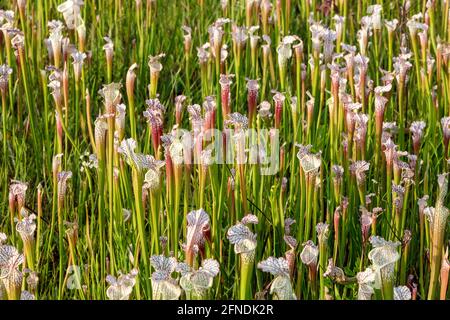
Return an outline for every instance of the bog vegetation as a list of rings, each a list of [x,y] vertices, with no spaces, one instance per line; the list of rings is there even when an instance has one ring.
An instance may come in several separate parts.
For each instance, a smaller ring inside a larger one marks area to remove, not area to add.
[[[448,298],[449,259],[448,185],[450,126],[450,1],[438,0],[367,1],[333,0],[41,0],[0,0],[0,90],[1,94],[0,177],[0,299],[363,299],[423,300]]]

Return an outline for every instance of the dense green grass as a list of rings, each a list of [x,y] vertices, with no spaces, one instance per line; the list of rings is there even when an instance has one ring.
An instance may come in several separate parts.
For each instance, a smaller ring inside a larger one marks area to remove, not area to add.
[[[16,299],[30,291],[36,299],[175,299],[393,299],[400,295],[417,299],[448,298],[448,230],[447,211],[449,119],[450,42],[448,1],[294,1],[133,0],[85,1],[73,28],[60,9],[61,0],[0,1],[0,9],[15,11],[9,22],[7,11],[0,14],[1,113],[0,222],[0,243],[0,299]],[[206,136],[205,128],[230,129],[227,141],[251,127],[261,136],[250,136],[245,145],[231,144],[238,158],[251,142],[278,141],[280,147],[266,157],[279,170],[269,175],[261,174],[262,163],[210,163],[206,145],[223,141],[222,135],[198,142],[190,157],[201,162],[189,164],[177,157],[178,143],[165,134],[197,129]],[[372,4],[379,4],[382,11],[367,12]],[[65,24],[61,31],[50,31],[57,26],[56,19]],[[395,18],[399,24],[391,30],[386,25]],[[76,58],[84,61],[77,70]]]

